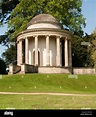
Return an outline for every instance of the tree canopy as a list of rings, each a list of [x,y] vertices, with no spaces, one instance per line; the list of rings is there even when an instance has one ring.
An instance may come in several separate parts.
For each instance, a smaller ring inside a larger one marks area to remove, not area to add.
[[[96,28],[95,28],[91,36],[92,38],[92,40],[90,44],[89,48],[88,48],[91,54],[91,57],[93,61],[95,69],[96,69]]]
[[[17,61],[16,62],[17,58],[17,53],[16,46],[11,45],[9,49],[7,49],[4,53],[3,51],[2,57],[6,59],[5,60],[6,65],[9,65],[11,63],[16,63]]]
[[[10,19],[8,23],[9,32],[7,33],[9,34],[11,39],[15,37],[18,33],[25,29],[27,24],[30,20],[31,19],[36,15],[41,13],[45,13],[53,15],[54,17],[58,19],[60,23],[64,26],[64,28],[69,30],[73,32],[76,31],[82,30],[82,26],[85,26],[85,19],[81,13],[82,0],[58,0],[60,1],[56,0],[19,0],[19,4],[17,4],[17,5],[14,9],[11,14]],[[10,32],[11,29],[11,34]]]
[[[3,24],[7,22],[8,22],[8,31],[6,35],[9,36],[4,38],[8,40],[11,39],[12,39],[20,32],[25,29],[27,24],[30,20],[31,19],[36,15],[41,13],[45,13],[53,15],[54,17],[58,19],[61,24],[62,24],[64,28],[73,32],[77,32],[81,30],[82,30],[83,25],[85,28],[85,19],[81,13],[82,1],[82,0],[49,0],[1,0],[0,5],[1,10],[2,8],[2,14],[0,14],[0,23]],[[5,42],[4,39],[0,37],[1,43],[2,39],[3,39],[3,42]]]
[[[9,21],[12,10],[14,9],[19,2],[19,0],[0,0],[0,26],[4,25],[5,24],[9,22],[7,21]],[[4,47],[5,46],[9,47],[7,43],[9,40],[9,36],[7,32],[6,34],[2,35],[0,35],[0,45],[1,43]],[[10,29],[8,32],[11,33]]]
[[[19,0],[0,0],[0,10],[1,8],[0,17],[0,23],[1,25],[8,22],[10,17],[10,14],[12,11],[16,6],[19,2]]]
[[[94,63],[91,54],[92,56],[91,49],[89,49],[90,47],[90,45],[93,39],[93,36],[91,35],[86,34],[86,35],[82,37],[82,34],[81,36],[75,35],[73,36],[72,43],[72,66],[75,67],[93,67],[94,65]]]
[[[4,59],[3,61],[0,57],[0,74],[5,74],[6,72],[6,65],[4,61]]]

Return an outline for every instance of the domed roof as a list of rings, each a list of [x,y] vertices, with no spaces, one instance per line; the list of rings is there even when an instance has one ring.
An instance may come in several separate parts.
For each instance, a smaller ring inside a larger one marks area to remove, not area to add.
[[[40,14],[31,19],[27,26],[29,26],[35,23],[40,23],[45,22],[49,23],[47,22],[52,23],[58,23],[57,19],[55,19],[52,15],[48,14]]]

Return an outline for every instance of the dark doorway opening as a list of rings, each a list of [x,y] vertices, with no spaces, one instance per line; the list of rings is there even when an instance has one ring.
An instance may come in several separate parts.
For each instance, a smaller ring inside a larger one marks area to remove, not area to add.
[[[23,40],[22,43],[22,63],[25,63],[25,40]]]

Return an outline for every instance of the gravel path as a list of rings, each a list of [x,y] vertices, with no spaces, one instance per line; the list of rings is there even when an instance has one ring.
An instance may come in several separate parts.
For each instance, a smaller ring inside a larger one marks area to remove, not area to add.
[[[0,94],[11,94],[9,95],[14,94],[18,95],[16,94],[23,95],[21,94],[26,95],[51,95],[64,96],[96,96],[96,94],[74,94],[60,93],[45,93],[47,92],[43,93],[45,92],[39,93],[40,92],[36,93],[31,92],[29,93],[25,92],[27,93],[17,92],[0,92]]]

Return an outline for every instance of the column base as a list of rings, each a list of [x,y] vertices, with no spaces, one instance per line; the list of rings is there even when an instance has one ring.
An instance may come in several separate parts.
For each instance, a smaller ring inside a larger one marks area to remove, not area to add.
[[[46,66],[50,66],[50,64],[46,64]]]
[[[35,66],[38,66],[38,64],[35,64]]]
[[[57,65],[57,67],[61,67],[61,65]]]

